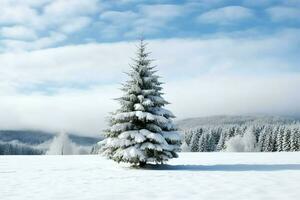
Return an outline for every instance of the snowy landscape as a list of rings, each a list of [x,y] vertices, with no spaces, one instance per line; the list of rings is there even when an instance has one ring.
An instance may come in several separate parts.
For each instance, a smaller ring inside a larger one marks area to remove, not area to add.
[[[179,199],[196,200],[300,200],[300,67],[300,0],[212,0],[146,0],[0,0],[0,200],[112,200],[116,199],[159,200],[175,200]]]
[[[298,199],[300,193],[299,189],[300,171],[300,152],[281,152],[279,153],[180,153],[178,159],[172,159],[168,164],[156,167],[150,165],[145,169],[132,168],[127,165],[121,165],[97,155],[81,156],[8,156],[0,157],[0,173],[1,199],[10,200],[21,200],[28,199],[35,200],[46,199],[69,200],[96,199],[140,199],[145,200],[156,199],[163,200],[186,199],[196,200],[203,199],[209,199],[213,200],[222,199],[272,199],[277,200],[288,199]]]

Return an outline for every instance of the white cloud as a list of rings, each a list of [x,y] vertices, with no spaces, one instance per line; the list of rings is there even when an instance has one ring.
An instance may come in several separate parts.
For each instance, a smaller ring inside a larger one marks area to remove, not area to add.
[[[4,0],[0,2],[0,23],[8,27],[2,28],[1,35],[5,37],[0,41],[1,46],[0,47],[2,52],[14,50],[29,50],[54,46],[58,43],[61,42],[67,38],[69,34],[79,31],[88,26],[92,22],[91,17],[101,10],[101,7],[98,0],[80,1],[82,0],[43,0],[39,1],[35,0],[26,0],[22,1],[12,0]],[[34,40],[36,41],[30,43],[25,40]]]
[[[33,19],[37,17],[37,14],[35,10],[27,6],[23,5],[14,4],[14,5],[2,3],[0,3],[0,24],[9,24],[7,25],[14,24],[21,24],[30,23],[32,20]]]
[[[159,32],[163,27],[167,26],[168,23],[178,17],[184,14],[184,10],[182,6],[175,5],[161,4],[158,4],[154,5],[145,5],[141,6],[139,10],[140,14],[140,18],[133,23],[132,31],[131,31],[126,35],[131,35],[136,37],[141,34],[151,34]]]
[[[102,13],[99,17],[100,21],[97,23],[100,27],[99,29],[102,38],[114,38],[120,34],[121,34],[127,31],[123,30],[132,29],[133,23],[140,18],[139,14],[135,12],[131,11],[107,11]]]
[[[198,76],[188,80],[168,81],[165,85],[166,99],[172,103],[168,108],[172,110],[177,116],[180,119],[188,117],[194,117],[223,114],[279,114],[292,115],[300,113],[300,105],[299,107],[300,96],[298,90],[300,83],[300,74],[290,74],[270,76],[256,76],[222,75],[218,75],[210,75]],[[39,129],[53,131],[58,131],[63,130],[80,133],[85,135],[100,134],[102,130],[107,127],[107,118],[110,112],[118,108],[118,103],[112,99],[118,97],[122,94],[118,89],[121,85],[114,84],[107,86],[97,86],[85,91],[81,90],[61,90],[58,94],[51,96],[35,93],[28,95],[17,94],[15,95],[2,95],[0,101],[0,129]]]
[[[165,4],[157,4],[153,5],[139,5],[136,12],[130,11],[108,11],[101,14],[99,18],[100,18],[101,30],[105,38],[106,37],[111,35],[115,36],[122,33],[127,37],[132,37],[136,38],[142,34],[146,35],[155,33],[160,32],[162,28],[166,28],[168,23],[180,16],[184,15],[185,10],[184,6],[179,5]]]
[[[88,26],[91,22],[92,21],[91,18],[87,17],[78,17],[73,19],[68,23],[64,24],[61,26],[61,30],[65,33],[72,33],[80,30]]]
[[[298,68],[298,52],[300,40],[298,36],[300,31],[296,29],[288,29],[275,34],[256,38],[219,36],[215,37],[199,39],[182,39],[154,40],[150,42],[149,46],[163,76],[168,78],[177,77],[188,77],[205,73],[219,73],[239,71],[247,73],[251,72],[270,71],[289,71]],[[91,82],[110,82],[120,78],[121,73],[118,73],[127,69],[130,58],[134,56],[135,46],[134,42],[122,42],[118,43],[94,43],[79,45],[75,45],[32,51],[4,53],[0,55],[0,65],[5,67],[0,68],[0,74],[6,74],[1,79],[2,81],[9,80],[16,82],[20,81],[37,83],[44,82],[55,82],[59,83],[70,82],[76,82],[84,84]],[[46,45],[47,41],[40,44]],[[63,36],[57,35],[58,39]]]
[[[90,23],[90,16],[97,13],[101,9],[99,4],[97,0],[84,1],[78,0],[54,0],[44,6],[40,15],[33,23],[34,28],[41,30],[53,29],[58,31],[62,29],[65,33],[71,33],[80,29],[86,26]]]
[[[198,16],[197,20],[201,23],[216,24],[225,25],[229,25],[234,24],[241,21],[255,18],[255,15],[251,9],[239,6],[229,6],[225,7],[216,9],[213,9],[204,13],[199,16]]]
[[[25,95],[19,95],[1,96],[0,103],[0,108],[2,112],[0,114],[0,129],[35,129],[53,131],[58,132],[62,130],[89,135],[100,135],[108,124],[106,119],[112,109],[116,109],[116,102],[112,101],[116,96],[118,86],[114,85],[115,86],[104,86],[92,89],[88,91],[65,91],[54,96],[50,96],[37,94]]]
[[[181,11],[183,11],[183,7],[179,5],[165,4],[157,4],[153,5],[144,5],[140,6],[140,11],[144,17],[153,19],[161,20],[169,20],[179,16],[183,14]]]
[[[20,0],[22,1],[18,0],[1,0],[1,5],[4,6],[10,5],[12,6],[19,5],[26,6],[34,8],[38,8],[46,4],[47,3],[48,3],[52,0]]]
[[[44,14],[51,16],[57,20],[57,17],[71,17],[90,14],[97,12],[99,8],[99,5],[97,0],[82,1],[83,0],[55,0],[48,4],[44,7]]]
[[[166,99],[173,103],[169,106],[179,118],[217,114],[265,113],[272,114],[300,114],[299,101],[299,85],[300,75],[298,69],[299,58],[298,53],[300,44],[299,30],[286,30],[275,34],[257,38],[216,36],[212,38],[155,40],[149,41],[149,46],[153,57],[165,84]],[[125,76],[122,72],[127,70],[135,51],[135,43],[124,42],[120,43],[90,44],[69,46],[26,52],[13,52],[0,54],[0,96],[0,113],[0,128],[33,128],[55,130],[65,129],[80,132],[84,134],[96,133],[106,126],[105,118],[109,111],[113,111],[118,105],[112,99],[120,95],[118,83],[124,82]],[[55,85],[53,94],[49,95],[44,93],[51,84]],[[81,89],[80,85],[87,86]]]
[[[0,65],[5,66],[6,67],[0,68],[1,79],[4,83],[6,81],[18,83],[22,86],[27,83],[55,82],[56,83],[73,82],[82,83],[102,81],[111,81],[116,75],[120,71],[127,68],[127,64],[130,60],[129,56],[134,54],[129,52],[134,52],[134,44],[126,43],[117,43],[113,44],[92,44],[69,46],[33,51],[13,52],[2,54],[0,56]]]
[[[276,6],[278,7],[273,7],[266,9],[266,11],[269,15],[273,21],[280,22],[285,21],[289,21],[293,22],[300,21],[300,9],[298,8],[288,7]]]
[[[117,25],[121,25],[123,24],[132,22],[132,20],[136,20],[139,16],[138,14],[132,11],[106,11],[99,16],[100,20],[105,20],[109,22],[111,22]]]
[[[30,40],[36,39],[37,37],[35,31],[27,27],[17,25],[17,26],[4,27],[0,29],[0,33],[2,37],[13,39]]]
[[[183,118],[216,115],[230,114],[234,115],[247,114],[278,114],[294,116],[295,115],[299,116],[300,110],[300,106],[298,102],[300,101],[300,94],[297,92],[300,85],[300,74],[287,73],[289,74],[263,76],[261,75],[207,75],[199,76],[189,80],[185,80],[166,83],[166,95],[169,101],[171,101],[170,109],[172,109],[178,117]]]
[[[42,37],[37,39],[33,41],[25,41],[9,39],[0,40],[0,43],[3,47],[4,45],[4,52],[16,51],[20,51],[33,50],[45,48],[50,47],[65,40],[66,38],[67,37],[63,34],[55,32],[50,32],[50,35],[48,36]]]

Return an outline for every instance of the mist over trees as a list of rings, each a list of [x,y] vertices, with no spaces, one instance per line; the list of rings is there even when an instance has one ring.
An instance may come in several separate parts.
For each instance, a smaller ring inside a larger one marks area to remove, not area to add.
[[[45,153],[48,155],[66,155],[83,154],[88,154],[89,152],[89,151],[80,146],[77,145],[71,140],[66,132],[61,132],[59,135],[54,138],[47,152]]]

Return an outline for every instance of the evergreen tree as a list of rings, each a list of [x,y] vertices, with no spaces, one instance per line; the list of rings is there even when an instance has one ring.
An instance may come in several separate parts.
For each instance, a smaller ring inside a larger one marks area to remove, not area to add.
[[[197,129],[196,132],[195,131],[192,137],[191,142],[190,148],[191,146],[191,152],[199,152],[199,140],[202,134],[202,129]]]
[[[215,127],[212,129],[212,133],[214,136],[215,143],[215,147],[214,151],[218,150],[217,149],[218,142],[221,136],[222,129],[220,127],[216,128]]]
[[[294,151],[298,151],[299,147],[298,144],[299,146],[298,141],[298,132],[297,128],[293,128],[291,134],[290,141],[291,149],[289,150]]]
[[[215,140],[216,142],[215,138],[215,134],[212,133],[214,132],[210,132],[210,134],[208,134],[208,139],[207,143],[208,143],[207,147],[207,151],[210,152],[216,151],[215,150],[216,146],[215,142],[216,144]]]
[[[277,151],[283,151],[283,136],[285,131],[284,127],[280,126],[282,127],[279,127],[279,129],[276,142],[277,144]]]
[[[267,132],[266,133],[267,129],[266,126],[261,132],[259,136],[258,143],[258,149],[262,152],[264,152],[266,148],[265,146],[266,142]]]
[[[216,151],[222,151],[224,149],[225,145],[225,141],[226,137],[224,131],[223,133],[221,130],[219,139],[216,149]]]
[[[286,151],[290,151],[291,144],[290,141],[291,143],[290,139],[291,131],[289,128],[286,128],[283,135],[283,149],[281,150]]]
[[[229,131],[227,137],[228,135],[228,139],[229,139],[235,136],[236,134],[236,128],[237,127],[233,126],[229,128]]]
[[[265,139],[263,145],[263,151],[266,152],[272,152],[274,148],[273,139],[272,127],[271,126],[267,126],[265,129]]]
[[[201,136],[199,140],[199,145],[198,143],[199,149],[198,151],[201,152],[206,152],[208,149],[208,135],[205,131]]]
[[[119,162],[126,162],[141,166],[149,162],[162,163],[167,160],[178,156],[176,152],[180,151],[181,137],[171,119],[175,117],[170,111],[163,108],[168,102],[162,96],[162,84],[158,79],[160,78],[156,74],[155,67],[151,65],[151,61],[149,58],[149,54],[146,50],[146,45],[142,39],[138,48],[137,57],[131,66],[131,70],[128,74],[129,80],[123,85],[122,90],[124,94],[121,98],[117,99],[121,105],[120,109],[113,113],[110,119],[110,129],[105,132],[106,139],[101,142],[102,146],[101,150],[104,155],[113,160]]]
[[[299,122],[298,125],[297,123],[298,127],[294,129],[296,130],[293,132],[295,132],[296,142],[297,146],[296,144],[297,150],[298,151],[300,151],[300,131],[299,124],[300,126]]]
[[[190,146],[191,144],[192,137],[194,132],[193,130],[190,130],[185,132],[184,139],[187,145]]]
[[[272,136],[273,140],[273,150],[271,151],[275,152],[278,151],[277,147],[278,149],[278,145],[277,141],[278,143],[277,139],[278,141],[277,137],[279,136],[279,126],[273,126]]]

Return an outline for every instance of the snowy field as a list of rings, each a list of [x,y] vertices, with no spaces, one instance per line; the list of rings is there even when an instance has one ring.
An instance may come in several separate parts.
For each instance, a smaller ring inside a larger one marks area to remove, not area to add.
[[[165,200],[184,199],[194,200],[235,199],[276,199],[280,200],[299,199],[300,195],[300,153],[181,153],[180,158],[171,160],[168,164],[157,168],[150,166],[146,169],[136,169],[130,168],[125,165],[119,165],[96,155],[82,156],[0,156],[0,200],[41,200],[45,199],[54,200],[83,200],[88,199],[92,200],[117,199],[161,199]]]

